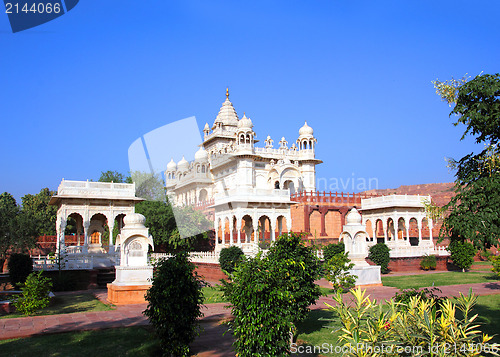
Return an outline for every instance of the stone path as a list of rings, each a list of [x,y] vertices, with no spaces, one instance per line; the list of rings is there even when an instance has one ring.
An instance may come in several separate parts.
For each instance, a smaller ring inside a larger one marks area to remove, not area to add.
[[[132,305],[117,306],[114,310],[109,311],[42,316],[15,318],[0,319],[0,340],[47,334],[75,331],[137,326],[143,326],[148,324],[147,319],[142,315],[142,311],[146,308],[146,304],[136,304]],[[204,328],[202,335],[198,338],[193,347],[194,352],[200,357],[216,357],[235,356],[231,349],[232,337],[228,334],[221,336],[225,329],[218,321],[230,317],[230,311],[225,308],[225,303],[207,304],[203,310],[204,316],[201,321]],[[444,286],[440,287],[443,296],[458,296],[459,292],[467,294],[471,287],[476,295],[500,294],[500,282],[482,283]],[[365,289],[372,299],[383,300],[392,298],[398,289],[390,287],[372,287]],[[321,297],[315,305],[311,306],[312,309],[326,309],[325,303],[333,304],[333,300],[329,297]],[[102,301],[106,301],[107,291],[95,290],[95,295]],[[346,299],[352,298],[349,294],[345,294]],[[324,281],[319,281],[320,285],[326,285]]]

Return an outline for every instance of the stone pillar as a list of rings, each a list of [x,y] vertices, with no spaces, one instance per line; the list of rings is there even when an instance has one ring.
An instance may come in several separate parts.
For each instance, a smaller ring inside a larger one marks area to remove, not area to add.
[[[258,221],[256,221],[253,225],[252,230],[253,228],[254,238],[254,242],[252,243],[257,244],[258,244]]]
[[[114,224],[114,220],[112,220],[108,219],[109,237],[109,245],[108,254],[110,254],[114,253],[113,234]]]
[[[67,223],[66,219],[61,217],[61,219],[59,223],[59,232],[58,241],[59,243],[57,247],[57,251],[61,253],[61,254],[64,253],[65,249],[65,230]]]
[[[326,236],[326,226],[325,221],[326,213],[329,211],[326,209],[326,210],[322,208],[319,209],[321,220],[321,231],[320,236]]]
[[[83,250],[81,250],[85,253],[88,253],[88,247],[89,243],[88,241],[89,239],[89,235],[90,221],[85,221],[83,222],[84,234],[84,243]]]
[[[382,222],[384,234],[384,243],[387,244],[388,237],[387,234],[387,230],[388,228],[386,220],[384,219]]]
[[[240,233],[241,221],[242,219],[238,217],[236,217],[236,225],[237,241],[238,246],[241,246],[241,231]]]
[[[417,220],[418,227],[418,231],[419,235],[418,244],[417,246],[420,246],[421,245],[422,235],[422,220]]]
[[[399,222],[397,217],[393,217],[392,220],[393,218],[394,235],[394,241],[395,243],[399,243]]]
[[[215,229],[215,248],[217,251],[217,249],[219,245],[219,234],[218,219],[216,218],[214,223]]]
[[[433,237],[432,232],[433,226],[433,222],[431,218],[428,219],[429,233],[429,240],[432,245],[433,243]]]
[[[230,239],[229,243],[231,247],[232,246],[234,242],[233,235],[233,225],[232,218],[229,226],[230,234]]]

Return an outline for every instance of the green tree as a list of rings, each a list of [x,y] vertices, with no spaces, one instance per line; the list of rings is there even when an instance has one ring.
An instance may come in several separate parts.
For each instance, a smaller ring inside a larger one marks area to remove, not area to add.
[[[442,82],[435,81],[436,92],[454,107],[450,114],[459,116],[454,126],[461,124],[467,126],[461,139],[470,134],[475,137],[476,143],[482,143],[486,147],[478,154],[471,153],[456,161],[450,159],[450,166],[456,170],[455,195],[443,209],[450,213],[445,217],[441,234],[449,236],[451,240],[470,241],[476,248],[486,249],[492,246],[498,246],[500,235],[500,216],[497,211],[500,206],[500,149],[498,145],[500,137],[500,75],[482,74],[467,82],[467,80]]]
[[[50,198],[58,193],[47,188],[42,188],[39,193],[34,195],[31,194],[27,194],[22,197],[22,211],[31,219],[35,221],[36,229],[36,233],[38,236],[43,235],[56,235],[56,229],[57,207],[49,204]]]
[[[143,201],[136,204],[135,211],[145,216],[146,220],[145,226],[149,228],[150,233],[154,238],[155,246],[168,244],[171,235],[176,227],[174,215],[173,214],[171,205],[164,201]]]
[[[98,180],[100,182],[106,182],[125,183],[132,183],[132,180],[130,176],[126,176],[121,173],[115,171],[107,170],[109,171],[102,172]]]
[[[14,304],[17,310],[18,311],[26,315],[30,315],[43,308],[49,305],[50,300],[49,293],[52,286],[51,280],[48,278],[43,276],[43,270],[38,272],[32,272],[27,278],[22,288],[22,295],[15,300]]]
[[[173,357],[190,356],[189,345],[199,333],[198,318],[202,316],[201,307],[203,300],[202,288],[204,283],[195,271],[195,266],[188,259],[187,253],[181,252],[168,259],[162,260],[156,265],[151,288],[147,292],[146,298],[148,305],[144,313],[148,317],[160,340],[163,356]]]
[[[0,195],[0,267],[2,266],[9,252],[22,252],[29,248],[33,248],[35,246],[37,235],[36,225],[29,215],[22,211],[17,204],[14,198],[10,193],[5,192]]]
[[[131,173],[131,177],[132,181],[136,184],[136,196],[147,200],[158,201],[167,201],[166,194],[165,184],[160,174],[156,174],[137,171]]]

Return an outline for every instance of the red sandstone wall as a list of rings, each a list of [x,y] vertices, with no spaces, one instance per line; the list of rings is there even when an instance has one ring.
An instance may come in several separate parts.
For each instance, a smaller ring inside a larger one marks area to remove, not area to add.
[[[210,263],[195,263],[196,267],[196,272],[206,281],[212,283],[218,283],[222,279],[228,280],[227,275],[223,273],[219,265]]]

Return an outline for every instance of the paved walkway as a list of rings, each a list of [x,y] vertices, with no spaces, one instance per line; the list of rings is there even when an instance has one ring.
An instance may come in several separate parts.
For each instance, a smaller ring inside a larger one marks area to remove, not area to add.
[[[76,331],[148,325],[148,321],[142,313],[146,307],[146,303],[130,305],[117,306],[114,310],[109,311],[42,316],[15,318],[0,319],[0,340],[38,335]],[[226,327],[220,325],[219,321],[230,317],[230,311],[225,307],[225,303],[207,304],[203,309],[204,316],[201,321],[205,330],[195,343],[194,350],[199,357],[209,356],[222,357],[235,355],[231,352],[231,335],[221,336]],[[460,292],[467,294],[471,287],[476,295],[500,294],[500,282],[482,283],[444,286],[440,287],[443,296],[457,296]],[[398,289],[390,287],[371,287],[366,289],[371,298],[381,301],[393,297]],[[311,306],[312,309],[325,309],[325,303],[333,304],[333,300],[329,297],[321,297],[315,305]],[[107,291],[97,290],[93,293],[102,301],[106,301]],[[345,294],[346,299],[352,298],[349,294]],[[320,281],[320,285],[325,285],[325,281]]]

